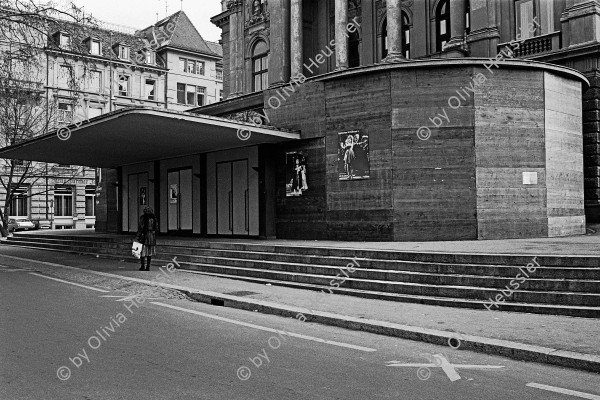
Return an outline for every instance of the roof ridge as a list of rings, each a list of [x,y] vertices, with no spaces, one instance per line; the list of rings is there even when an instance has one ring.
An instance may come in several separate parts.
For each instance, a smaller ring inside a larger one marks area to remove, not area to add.
[[[144,32],[151,28],[156,27],[163,24],[168,21],[172,19],[175,15],[184,12],[182,11],[178,11],[160,20],[153,24],[149,25],[146,27],[138,30],[137,32]]]
[[[214,52],[206,43],[206,41],[199,32],[196,27],[189,18],[186,13],[182,10],[180,12],[186,17],[190,24],[193,28],[200,38],[203,43],[204,41],[204,44],[211,54],[218,56],[220,56]]]

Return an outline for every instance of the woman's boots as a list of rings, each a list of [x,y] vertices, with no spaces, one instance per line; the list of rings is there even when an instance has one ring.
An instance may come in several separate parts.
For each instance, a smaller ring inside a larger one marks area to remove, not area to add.
[[[139,271],[143,271],[147,270],[145,268],[145,262],[146,257],[141,257],[140,259],[141,263],[141,267],[140,267]]]

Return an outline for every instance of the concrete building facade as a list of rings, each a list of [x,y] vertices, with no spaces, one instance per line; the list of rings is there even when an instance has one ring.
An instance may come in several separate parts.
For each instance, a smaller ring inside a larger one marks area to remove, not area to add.
[[[458,0],[369,0],[329,1],[296,0],[242,1],[224,1],[223,13],[213,18],[213,22],[222,27],[225,57],[230,66],[224,93],[229,98],[256,90],[250,78],[256,71],[247,61],[262,51],[272,61],[268,70],[270,86],[289,82],[290,77],[299,71],[308,77],[329,73],[341,68],[372,65],[392,59],[426,60],[436,58],[474,57],[495,58],[510,42],[519,41],[518,49],[511,45],[511,58],[534,60],[565,66],[582,72],[592,86],[581,96],[584,110],[585,172],[585,210],[589,222],[600,221],[600,131],[598,81],[598,61],[600,37],[596,28],[600,20],[598,0],[486,0],[480,1]],[[335,53],[342,55],[341,63],[334,57],[328,57],[321,63],[312,61],[335,37],[335,30],[347,22],[357,20],[360,28],[335,45],[341,48]],[[396,54],[391,58],[387,56],[394,42],[400,47],[392,50]]]

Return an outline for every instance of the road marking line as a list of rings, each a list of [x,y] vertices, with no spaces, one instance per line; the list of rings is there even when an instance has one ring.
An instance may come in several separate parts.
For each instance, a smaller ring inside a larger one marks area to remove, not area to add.
[[[104,290],[89,286],[79,284],[56,278],[50,277],[40,274],[32,272],[29,273],[29,274],[37,276],[56,281],[76,286],[89,289],[104,293],[108,293],[111,291]]]
[[[126,296],[120,295],[103,295],[98,297],[103,298],[121,298]]]
[[[153,304],[164,307],[197,315],[221,321],[244,326],[255,329],[271,332],[312,341],[357,350],[368,352],[373,352],[377,351],[376,349],[360,346],[334,341],[327,340],[310,336],[288,332],[253,324],[217,316],[201,312],[167,304],[158,302],[150,302]]]
[[[28,271],[32,271],[32,269],[12,269],[8,270],[0,270],[0,272],[5,273],[17,272]]]
[[[530,382],[526,386],[530,387],[554,392],[578,397],[586,399],[595,400],[600,400],[600,396],[586,393],[562,388],[558,387],[551,386]]]
[[[498,369],[505,368],[505,366],[482,365],[454,364],[450,363],[447,358],[442,354],[435,354],[431,357],[435,358],[435,363],[425,364],[411,364],[401,363],[398,361],[389,361],[387,367],[407,367],[430,368],[434,368],[439,367],[444,371],[451,382],[454,382],[461,379],[460,375],[458,374],[457,369],[474,369],[478,370],[491,369]]]

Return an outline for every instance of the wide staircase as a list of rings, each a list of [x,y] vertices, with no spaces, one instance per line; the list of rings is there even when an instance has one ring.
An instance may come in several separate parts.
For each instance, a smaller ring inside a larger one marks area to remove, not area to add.
[[[158,239],[157,260],[165,264],[175,257],[181,268],[215,276],[313,290],[324,290],[340,294],[395,301],[468,308],[565,315],[600,319],[600,257],[578,256],[534,256],[434,253],[302,246],[259,241],[192,239]],[[16,234],[5,243],[11,245],[124,259],[131,259],[131,238],[126,236],[78,235],[25,233]]]

